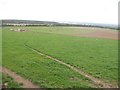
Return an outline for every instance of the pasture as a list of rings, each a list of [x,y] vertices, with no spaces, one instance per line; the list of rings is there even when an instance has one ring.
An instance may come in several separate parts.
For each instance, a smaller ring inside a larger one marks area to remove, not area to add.
[[[2,74],[2,81],[3,79],[2,83],[4,83],[3,87],[5,88],[5,84],[8,88],[20,88],[20,85],[16,82],[10,77],[8,75]]]
[[[99,37],[85,37],[85,35],[93,33],[101,30],[109,33],[118,33],[117,30],[107,29],[96,28],[70,27],[37,27],[33,26],[35,27],[4,27],[2,31],[3,39],[2,44],[3,52],[2,56],[3,60],[2,63],[3,67],[5,67],[10,70],[30,81],[36,85],[43,88],[91,88],[104,87],[105,89],[105,86],[99,85],[94,82],[89,78],[85,77],[85,76],[80,74],[74,70],[50,58],[47,58],[46,55],[50,56],[59,60],[69,65],[73,66],[77,69],[81,70],[86,73],[102,81],[102,82],[110,84],[110,87],[117,87],[118,81],[118,40],[116,39],[117,35],[115,38],[103,37],[105,38]],[[17,32],[9,30],[12,29],[10,28],[15,29],[21,28],[26,30],[26,32]],[[30,49],[31,48],[43,54],[45,55],[41,55],[37,53]]]

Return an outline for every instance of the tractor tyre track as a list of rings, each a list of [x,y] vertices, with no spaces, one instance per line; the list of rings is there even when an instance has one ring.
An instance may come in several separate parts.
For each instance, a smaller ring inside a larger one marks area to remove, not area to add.
[[[87,78],[91,80],[95,85],[99,86],[99,88],[118,88],[117,84],[116,86],[115,86],[111,84],[106,83],[103,81],[94,77],[91,75],[75,67],[60,60],[58,60],[58,59],[51,56],[45,54],[31,47],[26,44],[23,44],[28,48],[32,50],[32,51],[37,53],[38,54],[42,56],[44,56],[59,63],[66,66],[74,71]]]
[[[14,72],[13,72],[10,70],[4,67],[2,67],[1,69],[0,67],[0,72],[1,72],[11,77],[12,78],[14,78],[12,79],[18,83],[18,84],[22,84],[22,87],[25,88],[38,88],[38,90],[43,90],[41,89],[40,88],[39,86],[35,85],[30,81],[18,75]]]

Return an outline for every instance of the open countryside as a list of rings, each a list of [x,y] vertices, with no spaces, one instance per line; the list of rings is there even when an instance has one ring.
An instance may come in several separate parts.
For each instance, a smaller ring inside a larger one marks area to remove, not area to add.
[[[118,30],[107,28],[92,27],[64,26],[5,26],[2,30],[2,39],[3,37],[2,46],[3,55],[2,53],[3,60],[2,63],[3,67],[3,71],[1,71],[3,74],[3,85],[6,87],[18,88],[20,87],[27,88],[31,87],[32,88],[73,88],[73,90],[76,88],[117,88],[118,86],[118,40],[119,42],[118,34]],[[29,84],[30,85],[26,85],[25,82]],[[14,78],[16,77],[14,76],[18,77],[20,78]],[[21,82],[17,81],[21,80]]]

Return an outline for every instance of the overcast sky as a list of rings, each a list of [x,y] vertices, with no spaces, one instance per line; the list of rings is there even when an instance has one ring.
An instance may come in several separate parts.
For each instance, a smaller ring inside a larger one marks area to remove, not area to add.
[[[0,19],[14,19],[31,20],[37,20],[54,21],[66,21],[83,22],[100,23],[113,24],[117,24],[118,22],[118,1],[120,0],[0,0],[0,11],[1,11],[0,15]]]

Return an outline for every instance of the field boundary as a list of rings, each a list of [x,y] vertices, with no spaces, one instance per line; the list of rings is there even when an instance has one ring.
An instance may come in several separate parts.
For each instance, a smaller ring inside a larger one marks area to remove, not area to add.
[[[1,69],[0,67],[0,72],[1,72],[11,77],[12,78],[14,78],[12,79],[18,83],[18,84],[22,84],[22,87],[25,88],[38,88],[40,89],[38,90],[43,90],[41,89],[40,88],[39,86],[35,85],[30,81],[18,75],[14,72],[13,72],[10,70],[4,67],[2,67]]]
[[[59,63],[66,66],[72,70],[87,78],[91,80],[92,82],[98,86],[100,87],[98,88],[118,88],[118,86],[115,86],[111,84],[106,83],[103,81],[94,77],[91,75],[75,67],[60,60],[58,60],[58,59],[53,57],[49,55],[47,55],[31,47],[24,43],[24,46],[28,48],[34,52],[42,56],[44,56]]]

